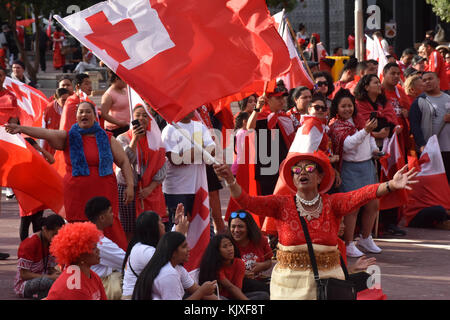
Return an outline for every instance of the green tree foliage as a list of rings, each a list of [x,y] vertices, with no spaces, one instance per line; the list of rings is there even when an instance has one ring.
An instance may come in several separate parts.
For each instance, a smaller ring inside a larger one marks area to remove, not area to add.
[[[299,2],[303,2],[305,0],[266,0],[268,7],[277,8],[285,8],[287,12],[291,11],[296,7]]]
[[[448,0],[426,0],[427,3],[432,5],[433,9],[433,10],[437,16],[439,16],[442,20],[450,23],[450,1]]]

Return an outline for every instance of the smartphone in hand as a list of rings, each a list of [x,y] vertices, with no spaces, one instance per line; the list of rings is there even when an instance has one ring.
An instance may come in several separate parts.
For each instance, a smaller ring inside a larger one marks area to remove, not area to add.
[[[377,117],[377,112],[375,111],[376,112],[371,112],[370,115],[370,120],[376,119]]]

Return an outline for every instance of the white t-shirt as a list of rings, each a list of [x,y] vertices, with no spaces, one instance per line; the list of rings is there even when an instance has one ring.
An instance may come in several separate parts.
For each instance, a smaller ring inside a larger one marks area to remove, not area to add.
[[[196,152],[195,160],[193,164],[179,165],[174,165],[168,161],[167,174],[163,184],[163,192],[167,194],[195,194],[197,184],[196,179],[205,176],[198,171],[206,171],[205,165],[202,159],[202,154]],[[193,147],[192,142],[182,134],[173,126],[169,124],[162,130],[162,140],[165,145],[166,152],[170,152],[178,154],[182,151],[185,153]],[[187,124],[179,122],[177,124],[197,143],[205,148],[215,144],[207,127],[198,121],[192,121]]]
[[[97,244],[97,248],[99,249],[100,257],[100,263],[91,267],[91,270],[95,272],[99,277],[105,277],[109,275],[114,271],[121,271],[123,262],[125,255],[125,251],[119,247],[116,244],[106,237],[102,237]]]
[[[137,242],[133,247],[128,258],[128,260],[125,266],[123,282],[122,291],[124,296],[128,296],[132,295],[137,279],[136,275],[131,271],[131,267],[138,276],[145,267],[152,257],[155,251],[154,247]]]
[[[185,293],[185,289],[192,287],[195,283],[188,273],[185,268],[179,265],[174,268],[169,261],[163,268],[161,268],[160,272],[154,281],[152,289],[152,300],[182,300]]]
[[[375,140],[365,129],[361,129],[354,134],[350,136],[350,135],[345,139],[343,147],[343,160],[351,162],[360,162],[370,160],[373,156],[373,152],[379,150],[376,144]],[[354,124],[353,120],[350,118],[348,121]]]

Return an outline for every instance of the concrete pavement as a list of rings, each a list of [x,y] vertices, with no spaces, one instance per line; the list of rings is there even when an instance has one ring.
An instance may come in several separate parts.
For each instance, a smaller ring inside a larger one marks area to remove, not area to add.
[[[406,228],[407,233],[406,237],[395,237],[374,239],[378,246],[383,249],[383,253],[376,255],[369,255],[377,258],[377,264],[381,271],[381,285],[384,292],[390,300],[450,300],[450,270],[449,266],[450,258],[450,231],[442,230]],[[7,252],[12,256],[8,259],[0,262],[0,300],[12,300],[19,299],[14,295],[13,287],[17,261],[17,250],[19,243],[19,214],[17,202],[13,200],[8,200],[2,194],[1,203],[0,226],[0,252]],[[223,214],[225,212],[229,197],[228,190],[224,189],[220,193]],[[355,263],[356,259],[349,259],[349,264]]]

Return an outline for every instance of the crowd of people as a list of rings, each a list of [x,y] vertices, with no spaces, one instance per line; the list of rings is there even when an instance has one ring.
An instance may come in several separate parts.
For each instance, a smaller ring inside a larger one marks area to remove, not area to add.
[[[63,77],[43,115],[44,128],[20,125],[20,115],[13,113],[5,115],[7,132],[45,141],[42,148],[35,144],[35,148],[52,164],[59,154],[64,167],[64,197],[65,219],[56,214],[44,215],[42,210],[23,213],[14,290],[19,297],[54,300],[134,300],[229,299],[233,300],[316,299],[316,290],[308,245],[312,242],[321,278],[346,278],[347,268],[342,267],[340,258],[360,258],[355,265],[347,267],[350,272],[364,270],[377,259],[366,259],[365,254],[381,254],[381,250],[372,238],[378,216],[380,232],[401,236],[407,234],[399,225],[402,215],[401,208],[379,211],[380,198],[390,193],[415,187],[415,170],[404,167],[388,180],[378,183],[383,144],[396,134],[406,163],[409,156],[420,156],[431,136],[437,135],[447,176],[450,182],[450,49],[427,38],[419,47],[405,49],[399,60],[391,59],[378,77],[378,61],[348,59],[338,78],[334,79],[328,70],[320,70],[320,62],[328,56],[318,34],[308,35],[302,24],[297,35],[300,46],[304,46],[311,66],[319,69],[312,73],[315,87],[302,86],[288,90],[282,81],[262,95],[253,94],[238,102],[240,111],[235,114],[235,160],[233,164],[212,164],[203,158],[204,151],[214,157],[218,142],[211,130],[220,129],[210,107],[205,105],[188,114],[176,124],[168,124],[158,120],[148,104],[135,105],[130,113],[129,96],[125,81],[110,71],[110,86],[97,107],[89,98],[92,92],[92,83],[85,70],[96,65],[90,60],[94,54],[86,50],[68,67],[61,53],[62,31],[57,29],[53,35],[55,67],[76,72],[75,78]],[[209,196],[211,230],[209,244],[203,253],[196,273],[190,273],[182,266],[190,259],[187,238],[198,185],[206,185]],[[449,227],[450,208],[436,206],[431,210],[426,206],[407,225],[417,227]],[[231,197],[239,208],[222,219],[219,191],[223,188],[221,181],[230,189]],[[323,133],[315,146],[307,146],[308,151],[297,151],[298,141],[310,133],[313,126]],[[14,59],[11,77],[27,84],[23,62]],[[276,166],[257,157],[255,166],[249,167],[246,161],[250,152],[275,156]],[[17,107],[15,97],[2,86],[7,70],[0,66],[0,98],[7,97],[10,104]],[[162,148],[155,151],[150,133],[155,122],[161,131]],[[256,195],[249,192],[249,178],[257,182]],[[276,226],[271,231],[263,227],[271,217]],[[260,144],[250,144],[248,138],[252,133]],[[332,51],[337,56],[343,56],[343,49],[339,47]],[[279,133],[266,138],[266,130]],[[193,145],[193,141],[203,147],[202,152]],[[243,184],[241,172],[248,170]],[[279,193],[280,181],[286,192]],[[34,233],[28,236],[30,222]]]

